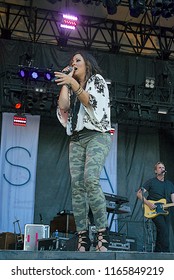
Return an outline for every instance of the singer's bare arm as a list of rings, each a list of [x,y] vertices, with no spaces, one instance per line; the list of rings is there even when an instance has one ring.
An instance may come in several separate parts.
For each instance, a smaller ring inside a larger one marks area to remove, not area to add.
[[[144,204],[146,204],[150,209],[154,209],[155,207],[156,206],[145,198],[142,192],[142,189],[140,189],[137,191],[137,195],[138,199],[143,200]],[[143,192],[146,192],[145,188],[144,190],[143,188]]]

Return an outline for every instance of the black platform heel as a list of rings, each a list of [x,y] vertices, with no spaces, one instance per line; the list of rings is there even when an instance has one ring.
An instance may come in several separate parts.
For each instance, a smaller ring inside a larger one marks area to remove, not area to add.
[[[103,230],[102,232],[102,230],[97,232],[97,242],[98,242],[96,246],[96,251],[106,252],[108,250],[110,241],[109,234],[109,230],[107,229]]]
[[[91,242],[91,241],[89,237],[89,233],[88,231],[85,231],[81,233],[80,231],[78,234],[78,240],[77,247],[77,251],[81,251],[82,252],[88,251],[90,250]]]

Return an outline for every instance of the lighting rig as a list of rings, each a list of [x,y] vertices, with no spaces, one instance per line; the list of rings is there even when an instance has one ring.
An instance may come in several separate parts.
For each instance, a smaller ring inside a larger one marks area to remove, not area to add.
[[[54,115],[57,102],[57,95],[59,91],[58,87],[55,83],[51,81],[54,76],[54,70],[47,68],[40,68],[36,67],[19,65],[15,66],[13,65],[9,65],[6,70],[5,73],[3,89],[2,105],[2,109],[7,111],[14,112],[19,116],[21,116],[26,113],[30,113],[35,114],[43,112],[50,114],[54,108]]]

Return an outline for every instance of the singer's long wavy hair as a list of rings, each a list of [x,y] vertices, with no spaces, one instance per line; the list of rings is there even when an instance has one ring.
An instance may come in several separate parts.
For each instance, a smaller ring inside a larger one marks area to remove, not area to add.
[[[98,64],[96,60],[91,54],[84,51],[80,51],[82,50],[75,52],[72,57],[74,57],[76,54],[80,54],[83,58],[85,62],[86,66],[86,69],[85,84],[91,76],[95,74],[102,74],[102,71]]]

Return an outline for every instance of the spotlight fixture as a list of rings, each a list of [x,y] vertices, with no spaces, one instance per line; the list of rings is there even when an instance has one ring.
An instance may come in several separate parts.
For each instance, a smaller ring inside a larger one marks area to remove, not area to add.
[[[22,108],[22,103],[18,101],[18,102],[14,104],[15,109],[19,110],[20,109]]]
[[[153,89],[155,86],[155,78],[151,77],[146,77],[145,82],[145,88],[149,88]]]
[[[130,14],[131,16],[136,18],[140,16],[140,14],[143,14],[145,9],[145,0],[129,0],[129,6]]]
[[[60,25],[61,29],[62,28],[68,29],[75,30],[77,24],[78,18],[76,16],[65,14],[63,14],[62,23]]]
[[[23,79],[27,77],[27,73],[26,70],[21,68],[18,73],[19,77]]]
[[[156,7],[162,7],[163,5],[163,0],[155,0],[154,3]]]
[[[111,85],[112,84],[112,80],[110,79],[106,79],[106,83],[107,85]]]
[[[34,70],[30,72],[30,77],[35,80],[39,78],[39,75],[37,71],[35,70]]]
[[[102,3],[103,1],[103,5],[107,10],[108,14],[113,15],[117,13],[117,7],[121,1],[122,0],[103,0]]]
[[[172,8],[174,4],[173,0],[163,0],[163,8],[167,9],[171,9]]]
[[[158,114],[162,114],[166,115],[168,113],[168,109],[166,108],[159,108],[158,110]]]
[[[14,114],[13,121],[13,125],[16,126],[26,126],[27,120],[26,116],[24,115],[16,114],[15,116]]]
[[[151,12],[152,16],[156,17],[161,15],[162,11],[162,8],[160,7],[152,7]]]
[[[53,78],[51,73],[50,72],[46,72],[45,74],[44,72],[44,76],[45,80],[49,81],[53,80],[51,79]]]
[[[172,13],[171,13],[170,9],[163,9],[161,15],[163,16],[161,17],[168,18],[172,17]]]
[[[35,92],[38,93],[46,93],[46,88],[42,87],[35,87]]]

